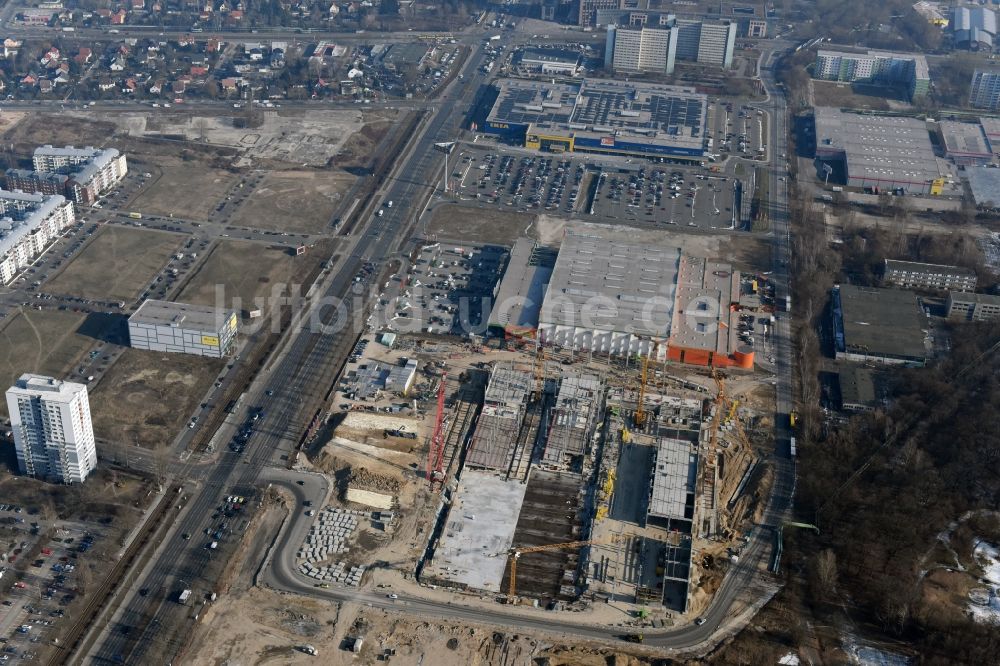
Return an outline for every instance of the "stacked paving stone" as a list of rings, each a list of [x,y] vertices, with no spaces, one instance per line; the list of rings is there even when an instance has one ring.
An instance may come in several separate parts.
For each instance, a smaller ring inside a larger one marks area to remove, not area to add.
[[[354,566],[348,569],[341,561],[330,565],[318,564],[333,555],[345,553],[349,550],[348,542],[356,530],[360,519],[370,517],[368,512],[327,507],[317,518],[297,555],[300,560],[305,560],[298,566],[302,573],[314,579],[352,586],[358,585],[364,572],[364,566]]]

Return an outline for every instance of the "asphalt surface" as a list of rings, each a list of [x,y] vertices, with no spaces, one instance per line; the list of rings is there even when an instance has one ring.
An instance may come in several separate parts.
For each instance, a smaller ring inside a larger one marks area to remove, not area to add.
[[[297,485],[295,474],[279,471],[312,416],[300,414],[300,392],[328,380],[332,360],[349,351],[355,336],[336,331],[296,331],[279,359],[255,383],[245,404],[266,410],[243,455],[224,452],[217,461],[205,466],[191,460],[174,470],[178,479],[185,479],[189,508],[174,527],[91,656],[96,663],[144,663],[146,654],[176,653],[189,633],[193,607],[180,605],[173,600],[179,589],[192,588],[196,600],[211,591],[211,584],[202,578],[212,555],[197,538],[188,541],[177,536],[183,533],[200,534],[208,524],[208,518],[226,495],[237,494],[252,498],[263,482],[277,483],[290,489],[299,501],[320,488]],[[482,61],[482,52],[476,49],[464,65],[464,81],[456,79],[442,96],[440,110],[429,118],[422,133],[402,157],[403,165],[384,189],[382,201],[393,200],[395,205],[360,227],[352,250],[324,283],[320,292],[326,302],[350,294],[354,276],[366,260],[380,265],[394,256],[420,212],[412,206],[424,200],[428,185],[439,179],[444,157],[433,147],[435,143],[453,140],[482,80],[476,73]],[[775,332],[784,341],[777,344],[779,429],[774,460],[777,471],[774,490],[761,525],[755,529],[739,563],[731,568],[701,626],[690,625],[647,637],[646,644],[665,648],[683,648],[707,641],[730,612],[733,601],[770,558],[774,534],[790,504],[794,478],[792,462],[788,458],[787,414],[791,404],[791,348],[788,317],[782,312]],[[264,579],[274,587],[321,598],[350,600],[409,613],[475,622],[494,623],[598,639],[610,639],[622,630],[582,626],[544,616],[516,617],[497,609],[431,601],[399,595],[399,600],[355,589],[318,589],[295,573],[293,556],[309,521],[298,511],[283,532]],[[784,181],[773,182],[771,207],[775,260],[774,279],[787,290],[788,224]],[[784,100],[776,94],[771,73],[765,72],[773,113],[771,149],[772,179],[784,174]],[[324,321],[333,313],[333,305],[317,306]],[[139,590],[151,590],[144,597]]]
[[[226,495],[237,494],[252,498],[265,470],[290,456],[301,433],[307,428],[310,415],[301,415],[299,396],[305,387],[317,387],[327,377],[333,360],[349,351],[355,337],[351,332],[302,330],[296,333],[281,359],[253,387],[247,406],[261,406],[266,411],[243,454],[223,453],[218,461],[203,467],[190,462],[177,470],[177,479],[192,479],[187,489],[190,507],[156,556],[156,564],[150,567],[92,655],[96,663],[141,663],[146,652],[177,651],[186,635],[192,609],[174,602],[176,592],[191,587],[197,599],[210,591],[209,584],[200,581],[212,555],[198,539],[184,540],[178,536],[185,533],[199,535],[208,524],[208,518]],[[411,203],[424,200],[421,195],[443,167],[443,155],[433,147],[457,134],[464,110],[470,107],[480,79],[471,75],[481,65],[482,55],[478,51],[465,63],[467,86],[452,85],[441,100],[441,111],[430,119],[423,134],[413,144],[396,176],[384,188],[383,200]],[[407,205],[395,205],[372,219],[357,237],[353,249],[323,287],[319,317],[327,322],[336,309],[330,303],[351,294],[353,279],[364,262],[385,263],[405,238],[407,229],[420,212]],[[151,591],[144,596],[138,593],[143,589]]]

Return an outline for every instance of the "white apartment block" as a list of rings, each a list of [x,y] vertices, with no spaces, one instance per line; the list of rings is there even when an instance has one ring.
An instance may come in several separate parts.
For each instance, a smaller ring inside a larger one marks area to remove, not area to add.
[[[76,203],[91,204],[102,194],[117,185],[128,174],[127,159],[115,149],[77,148],[70,146],[62,148],[47,145],[35,149],[33,156],[34,170],[40,174],[58,173],[69,175],[66,185],[66,195]]]
[[[19,468],[22,474],[64,483],[81,483],[97,467],[97,457],[86,385],[30,374],[23,374],[6,393]]]
[[[676,61],[690,61],[700,64],[727,68],[731,67],[738,24],[730,22],[710,22],[678,20],[669,15],[666,21],[650,21],[650,27],[646,27],[646,22],[634,22],[629,26],[610,25],[607,30],[605,61],[616,71],[636,71],[669,74],[673,73]]]
[[[1000,109],[1000,70],[982,70],[976,69],[973,75],[970,88],[969,105],[976,108],[987,109],[993,111]]]
[[[926,59],[923,55],[872,51],[863,54],[823,50],[817,52],[814,75],[818,79],[848,82],[866,82],[895,85],[905,85],[911,99],[925,96],[929,90],[930,76]]]
[[[22,269],[26,267],[68,226],[75,222],[75,211],[72,203],[60,195],[48,195],[0,190],[0,283],[9,284]]]

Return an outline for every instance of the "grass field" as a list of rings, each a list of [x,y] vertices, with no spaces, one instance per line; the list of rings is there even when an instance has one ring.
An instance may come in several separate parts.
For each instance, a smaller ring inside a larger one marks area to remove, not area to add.
[[[268,174],[264,180],[240,206],[230,220],[231,224],[252,228],[282,231],[293,233],[320,233],[328,229],[333,215],[342,198],[357,178],[343,171],[293,171]]]
[[[177,251],[185,237],[174,233],[106,225],[70,264],[60,273],[46,284],[45,289],[53,293],[67,294],[92,300],[131,300],[138,296],[146,285],[166,263],[170,256]]]
[[[144,448],[153,449],[169,445],[182,428],[224,366],[225,359],[211,359],[185,354],[169,354],[132,349],[127,349],[91,393],[90,400],[95,435],[99,438],[129,444],[135,443]]]
[[[213,245],[210,253],[182,290],[179,300],[188,303],[204,305],[217,305],[217,288],[221,285],[224,306],[239,309],[247,309],[257,299],[265,299],[271,296],[276,285],[282,286],[280,294],[286,294],[288,284],[302,284],[301,294],[306,292],[308,285],[304,284],[319,264],[329,257],[333,246],[333,241],[325,241],[308,250],[306,254],[298,257],[292,256],[287,247],[266,245],[243,241],[224,241]],[[267,303],[262,303],[267,311]]]
[[[7,318],[0,330],[0,385],[5,389],[11,386],[16,378],[27,371],[63,378],[96,340],[78,332],[87,315],[83,314],[53,310],[25,310],[20,313]],[[0,403],[0,413],[8,417],[6,400]]]
[[[212,168],[195,163],[186,163],[179,160],[164,159],[158,161],[161,175],[137,195],[129,204],[130,208],[147,215],[174,215],[183,219],[207,219],[209,215],[238,181],[238,176],[223,170]]]
[[[428,237],[461,242],[508,245],[512,245],[516,239],[522,236],[533,236],[530,228],[535,220],[535,214],[508,212],[500,210],[463,206],[456,204],[445,204],[434,209],[431,219],[427,226]]]

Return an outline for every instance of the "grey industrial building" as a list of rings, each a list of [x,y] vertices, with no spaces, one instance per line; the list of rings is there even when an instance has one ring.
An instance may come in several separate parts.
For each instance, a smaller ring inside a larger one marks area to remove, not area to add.
[[[876,189],[881,192],[901,189],[910,194],[929,194],[936,180],[942,178],[942,170],[934,153],[926,123],[916,118],[855,114],[828,107],[816,107],[815,112],[816,140],[816,156],[819,160],[831,162],[845,177],[845,184],[852,187]]]
[[[543,246],[528,238],[519,238],[514,244],[503,276],[496,291],[489,321],[489,328],[494,334],[508,336],[534,335],[534,331],[538,328],[539,316],[545,294],[556,260],[557,253],[555,249]]]
[[[696,485],[698,468],[698,457],[697,446],[687,441],[665,437],[658,438],[653,467],[653,477],[650,487],[647,515],[647,523],[691,535],[694,518]]]
[[[985,7],[955,7],[952,16],[950,27],[952,34],[952,44],[957,48],[978,51],[992,52],[997,31],[997,20],[995,12]]]
[[[517,64],[526,70],[543,74],[565,75],[574,76],[580,73],[583,58],[579,52],[568,49],[527,47],[520,50],[516,59]]]
[[[947,319],[958,321],[970,321],[979,322],[1000,320],[1000,296],[986,294],[957,292],[949,292],[947,302]]]
[[[848,412],[874,412],[878,405],[875,386],[875,375],[871,369],[848,364],[844,364],[840,369],[838,375],[841,409]]]
[[[977,278],[975,271],[963,267],[886,259],[883,268],[883,279],[885,283],[895,286],[910,289],[927,289],[965,291],[971,292],[976,290]]]
[[[925,317],[915,293],[907,290],[871,288],[852,285],[840,285],[833,288],[831,309],[836,358],[852,361],[892,364],[923,365],[928,355],[925,331]]]
[[[578,83],[566,83],[505,79],[495,83],[498,95],[486,119],[484,131],[533,149],[566,152],[575,151],[676,159],[701,160],[705,152],[704,130],[707,114],[707,97],[692,88],[622,81],[585,79]]]
[[[220,358],[228,354],[235,340],[238,324],[237,314],[231,310],[222,310],[212,307],[153,300],[147,300],[129,317],[128,324],[130,344],[133,348],[154,351],[191,354],[209,357]]]
[[[957,165],[964,166],[982,166],[993,162],[993,153],[983,128],[981,124],[942,120],[937,125],[945,150],[945,155]]]
[[[969,184],[974,202],[978,208],[993,210],[1000,209],[1000,169],[990,168],[969,168],[964,171],[964,175]]]
[[[680,248],[618,242],[592,225],[578,225],[567,232],[549,283],[539,321],[539,335],[547,344],[619,355],[651,353],[654,340],[667,340],[672,322],[681,252]]]

